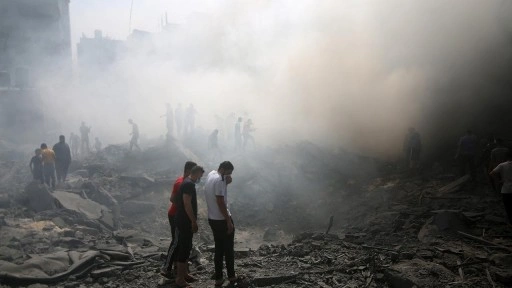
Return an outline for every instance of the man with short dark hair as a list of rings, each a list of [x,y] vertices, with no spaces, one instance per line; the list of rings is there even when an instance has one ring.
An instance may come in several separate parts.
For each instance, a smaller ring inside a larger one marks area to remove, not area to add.
[[[183,175],[177,178],[173,186],[170,198],[171,203],[168,210],[168,218],[171,229],[172,240],[169,247],[167,254],[166,260],[161,270],[161,275],[167,278],[171,278],[173,276],[172,269],[172,265],[176,270],[176,258],[174,254],[173,256],[172,249],[173,245],[176,240],[175,233],[176,226],[175,223],[175,218],[177,210],[177,205],[175,204],[182,184],[185,179],[190,176],[193,167],[197,166],[196,162],[188,161],[185,163]]]
[[[187,273],[188,269],[187,264],[192,246],[193,234],[198,231],[197,216],[197,198],[195,185],[200,182],[201,177],[203,176],[204,170],[201,166],[196,166],[191,169],[190,176],[183,181],[176,199],[177,210],[175,218],[176,228],[175,234],[176,240],[170,252],[171,253],[176,253],[177,267],[177,273],[175,282],[178,287],[188,287],[188,281],[191,282],[196,281],[193,277]]]
[[[60,134],[59,138],[59,142],[54,145],[53,148],[56,157],[55,166],[57,177],[58,183],[64,182],[66,179],[68,171],[71,161],[71,151],[69,145],[65,141],[65,136]]]
[[[205,195],[208,208],[208,221],[213,233],[215,245],[214,266],[215,264],[215,287],[221,287],[224,281],[223,276],[223,258],[225,257],[226,266],[228,278],[231,284],[235,284],[237,280],[234,268],[234,224],[228,207],[227,190],[227,185],[232,182],[231,175],[234,169],[233,163],[224,160],[219,166],[218,170],[211,171],[208,176],[205,186]]]

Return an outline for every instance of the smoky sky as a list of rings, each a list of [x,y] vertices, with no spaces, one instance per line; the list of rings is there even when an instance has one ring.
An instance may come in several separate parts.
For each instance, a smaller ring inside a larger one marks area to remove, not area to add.
[[[273,145],[305,140],[335,148],[342,146],[352,150],[373,155],[392,156],[400,152],[402,139],[408,127],[413,126],[420,130],[427,150],[457,143],[455,138],[470,127],[480,134],[507,133],[510,102],[512,62],[512,4],[507,1],[456,0],[452,1],[210,1],[135,1],[131,28],[154,33],[147,41],[131,41],[113,64],[103,68],[85,81],[76,81],[56,96],[59,103],[48,109],[61,111],[56,117],[64,130],[77,130],[81,120],[93,125],[92,133],[113,142],[127,141],[130,130],[127,119],[132,118],[139,124],[142,134],[148,137],[158,137],[165,134],[165,122],[160,116],[165,113],[165,103],[169,102],[175,109],[179,102],[185,107],[193,102],[198,112],[197,125],[207,130],[218,128],[222,131],[233,128],[232,117],[252,118],[257,130],[254,135],[260,144]],[[130,1],[86,1],[74,0],[70,2],[72,39],[75,46],[82,33],[92,38],[95,28],[114,39],[126,40],[128,36]],[[166,12],[173,29],[162,33],[161,24]]]

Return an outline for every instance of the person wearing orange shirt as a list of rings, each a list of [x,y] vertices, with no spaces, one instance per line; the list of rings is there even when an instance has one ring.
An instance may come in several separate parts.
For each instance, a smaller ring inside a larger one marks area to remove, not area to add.
[[[43,169],[44,181],[47,185],[53,187],[51,188],[55,188],[55,184],[56,180],[55,175],[55,163],[56,157],[54,151],[48,148],[46,143],[42,143],[41,146],[41,153],[43,165]]]

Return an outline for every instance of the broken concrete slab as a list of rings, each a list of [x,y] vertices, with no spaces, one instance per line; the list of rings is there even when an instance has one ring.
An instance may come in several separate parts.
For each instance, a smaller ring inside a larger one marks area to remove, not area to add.
[[[73,193],[58,190],[53,192],[53,195],[58,202],[59,202],[60,206],[66,209],[78,212],[81,214],[85,215],[88,219],[100,221],[103,224],[109,229],[113,229],[115,225],[111,210],[104,206],[94,201],[87,199],[82,198],[80,195]]]

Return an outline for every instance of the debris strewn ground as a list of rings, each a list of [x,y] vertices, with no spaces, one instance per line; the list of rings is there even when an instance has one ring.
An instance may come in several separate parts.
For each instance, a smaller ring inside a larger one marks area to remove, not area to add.
[[[240,287],[506,287],[512,284],[512,230],[505,220],[499,196],[484,185],[470,183],[467,177],[460,178],[438,167],[414,176],[401,173],[385,163],[344,152],[335,153],[327,152],[309,142],[276,150],[232,155],[235,171],[230,203],[237,227],[236,248],[236,271],[246,277]],[[178,147],[155,148],[131,154],[122,147],[110,146],[100,154],[74,163],[68,181],[53,190],[32,181],[23,161],[0,161],[0,283],[4,286],[45,287],[173,287],[172,282],[158,274],[170,240],[170,233],[166,215],[170,187],[186,159],[195,157],[192,151],[184,151]],[[211,231],[207,224],[205,206],[200,194],[200,230],[194,239],[195,246],[191,260],[191,268],[200,281],[193,287],[213,287],[213,260]],[[205,163],[208,169],[215,169],[216,163]]]

